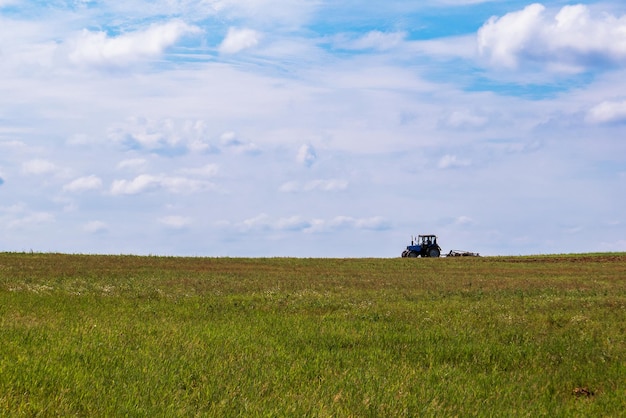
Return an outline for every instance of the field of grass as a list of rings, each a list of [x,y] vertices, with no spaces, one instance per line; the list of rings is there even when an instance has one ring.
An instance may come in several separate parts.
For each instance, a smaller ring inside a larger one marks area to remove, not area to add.
[[[356,416],[361,417],[422,416],[626,416],[626,254],[422,259],[235,259],[0,253],[0,416]]]

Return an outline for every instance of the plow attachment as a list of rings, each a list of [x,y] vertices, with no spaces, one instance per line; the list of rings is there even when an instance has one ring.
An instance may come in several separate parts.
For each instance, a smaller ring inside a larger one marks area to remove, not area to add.
[[[478,257],[481,255],[478,253],[471,252],[467,251],[455,250],[450,250],[450,252],[445,256],[450,257],[467,257],[469,256],[474,257]]]

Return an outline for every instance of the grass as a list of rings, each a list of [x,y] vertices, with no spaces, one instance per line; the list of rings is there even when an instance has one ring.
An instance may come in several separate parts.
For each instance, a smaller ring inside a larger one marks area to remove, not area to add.
[[[626,406],[626,254],[610,254],[432,259],[231,259],[0,253],[0,414],[10,416],[530,416],[625,416]]]

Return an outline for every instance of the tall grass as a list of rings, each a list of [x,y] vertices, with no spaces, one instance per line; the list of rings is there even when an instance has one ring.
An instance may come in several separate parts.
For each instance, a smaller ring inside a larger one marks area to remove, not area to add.
[[[0,412],[12,416],[563,416],[624,416],[626,402],[626,254],[537,257],[437,259],[223,259],[0,253]]]

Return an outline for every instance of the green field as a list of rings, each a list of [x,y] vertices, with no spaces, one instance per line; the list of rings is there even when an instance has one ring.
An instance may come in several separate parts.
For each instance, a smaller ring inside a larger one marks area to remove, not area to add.
[[[0,416],[332,416],[379,417],[412,416],[548,416],[553,417],[626,416],[626,254],[422,259],[237,259],[0,253]]]

